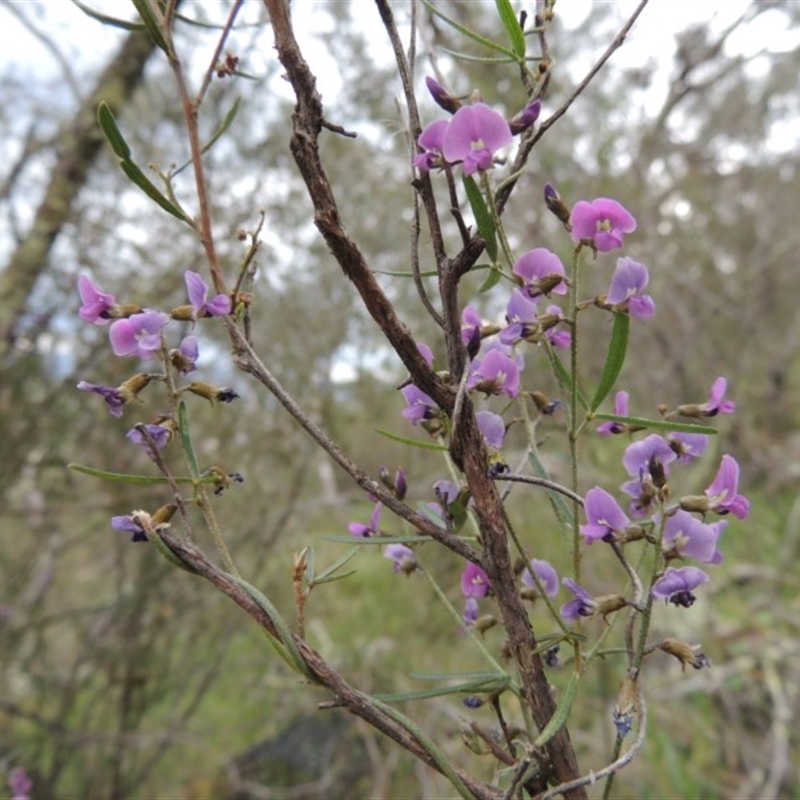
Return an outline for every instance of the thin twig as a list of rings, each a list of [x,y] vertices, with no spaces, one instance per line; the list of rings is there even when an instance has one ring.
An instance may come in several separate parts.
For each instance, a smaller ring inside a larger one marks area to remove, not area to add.
[[[506,473],[491,477],[498,481],[507,481],[524,483],[541,486],[548,489],[559,493],[567,497],[577,503],[583,505],[583,499],[580,495],[566,487],[553,481],[535,476],[522,475],[511,473]]]
[[[198,110],[202,103],[211,81],[219,60],[226,41],[232,29],[235,19],[239,12],[243,4],[243,0],[235,0],[232,6],[208,66],[199,90],[194,101],[194,107]]]

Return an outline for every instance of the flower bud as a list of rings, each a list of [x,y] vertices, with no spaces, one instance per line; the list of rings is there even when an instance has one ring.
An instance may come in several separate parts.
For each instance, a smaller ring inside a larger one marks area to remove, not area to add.
[[[179,321],[196,321],[196,316],[195,311],[192,305],[186,304],[174,308],[169,312],[169,316],[174,320]]]
[[[183,389],[206,399],[213,405],[217,402],[231,402],[239,397],[235,391],[227,387],[217,387],[202,381],[193,381]]]
[[[494,616],[490,614],[482,615],[475,620],[474,625],[475,629],[482,635],[496,625],[498,621]]]
[[[544,188],[544,200],[549,210],[563,223],[567,230],[571,230],[570,221],[571,209],[564,202],[552,184],[547,183]]]
[[[682,497],[679,501],[679,506],[683,511],[698,513],[705,513],[709,511],[711,506],[711,501],[709,497],[705,495],[700,496],[688,496]]]
[[[537,99],[527,105],[509,122],[512,134],[517,135],[523,132],[533,125],[539,117],[541,110],[541,101]]]
[[[433,77],[426,77],[426,85],[435,103],[453,115],[462,105],[461,101],[456,97],[452,95],[440,84]]]
[[[119,385],[117,390],[120,394],[126,403],[130,402],[138,397],[138,395],[149,383],[152,379],[150,375],[143,373],[138,373]]]
[[[628,602],[624,597],[618,594],[610,594],[593,598],[596,606],[593,616],[599,615],[603,617],[604,621],[608,624],[606,617],[610,614],[615,612],[627,606]]]
[[[711,666],[710,662],[706,655],[701,650],[699,645],[693,646],[675,639],[665,639],[659,646],[661,650],[675,657],[681,662],[682,670],[685,671],[687,664],[691,666],[695,669],[700,669]]]
[[[613,713],[613,718],[614,724],[617,729],[619,736],[624,738],[632,730],[634,717],[637,710],[638,704],[637,698],[638,690],[636,682],[632,678],[627,678],[622,682],[617,696]]]

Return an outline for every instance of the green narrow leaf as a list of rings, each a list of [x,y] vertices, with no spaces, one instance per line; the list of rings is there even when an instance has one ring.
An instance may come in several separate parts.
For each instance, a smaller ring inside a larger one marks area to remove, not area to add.
[[[497,234],[494,220],[487,206],[482,193],[472,177],[464,175],[463,181],[469,202],[481,237],[484,241],[487,252],[493,263],[497,262],[498,253],[497,242]]]
[[[576,693],[580,677],[579,672],[573,672],[571,679],[558,703],[557,707],[553,715],[534,742],[535,747],[541,747],[549,741],[558,731],[565,724],[570,712],[572,703]]]
[[[123,170],[130,179],[134,183],[146,194],[163,209],[178,219],[184,222],[190,222],[186,214],[159,191],[155,185],[151,182],[140,168],[132,161],[128,159],[124,159],[120,163]]]
[[[446,672],[412,672],[409,676],[415,680],[430,681],[445,681],[458,680],[462,682],[487,682],[501,680],[507,684],[509,680],[509,676],[505,673],[481,671],[456,673]]]
[[[521,59],[525,57],[526,45],[524,35],[512,6],[510,0],[495,0],[498,13],[507,33],[512,51]]]
[[[616,313],[613,328],[605,365],[600,381],[590,406],[590,411],[595,411],[607,396],[615,384],[624,363],[629,335],[630,321],[629,315],[624,313]]]
[[[559,383],[560,390],[565,398],[571,396],[572,384],[572,378],[569,372],[550,344],[545,341],[545,352],[551,365],[553,372]],[[582,408],[588,411],[589,404],[579,387],[577,395],[578,401]]]
[[[486,293],[494,287],[500,281],[502,274],[499,269],[493,268],[477,292],[480,294]]]
[[[435,443],[404,437],[381,428],[373,429],[380,434],[392,440],[412,446],[419,447],[419,448],[445,452],[448,451],[448,447]]]
[[[78,0],[70,0],[75,5],[88,16],[104,24],[130,31],[139,30],[144,30],[144,26],[140,23],[136,23],[104,15],[88,6]]]
[[[453,686],[434,688],[390,694],[378,694],[373,696],[384,702],[402,702],[457,694],[481,692],[491,693],[499,691],[507,686],[507,679],[495,677],[494,681],[476,681],[459,684]]]
[[[359,551],[359,547],[354,546],[340,558],[313,579],[312,583],[315,584],[320,583],[332,577],[335,573],[349,562]]]
[[[399,277],[414,277],[414,273],[411,271],[394,271],[374,269],[373,272],[390,276]],[[438,273],[435,269],[430,271],[422,271],[419,273],[421,277],[434,277],[438,275]]]
[[[168,54],[169,49],[160,27],[159,23],[150,6],[148,0],[132,0],[145,28],[157,46]]]
[[[241,100],[241,96],[237,96],[231,108],[225,116],[206,144],[202,148],[200,152],[204,154],[210,150],[219,139],[230,127],[239,111]],[[173,178],[193,163],[191,159],[170,173]]]
[[[547,494],[555,515],[561,526],[562,534],[566,535],[568,531],[572,530],[574,517],[571,509],[565,497],[560,493],[547,488]],[[529,451],[528,458],[530,463],[536,476],[550,481],[551,477],[534,451]]]
[[[200,471],[189,429],[188,418],[185,401],[181,400],[178,406],[178,424],[182,448],[185,454],[190,473],[196,480],[200,475]]]
[[[117,124],[114,116],[106,102],[102,101],[98,106],[97,113],[98,122],[115,154],[122,160],[129,159],[131,154],[130,148],[121,133]]]
[[[133,475],[109,472],[76,463],[70,463],[66,466],[72,470],[92,477],[119,482],[148,485],[165,483],[167,478],[160,476]],[[193,478],[179,477],[174,480],[180,483],[191,483]]]
[[[434,14],[439,17],[449,25],[468,38],[488,48],[504,54],[514,61],[518,61],[516,54],[507,48],[475,32],[452,19],[439,10],[430,0],[423,0],[423,4]]]
[[[517,63],[519,60],[511,56],[500,57],[486,56],[477,56],[458,52],[446,47],[440,46],[438,50],[447,54],[456,59],[469,62],[488,64],[508,64]]]
[[[594,413],[591,418],[602,420],[615,421],[636,427],[669,431],[714,435],[718,433],[717,429],[711,426],[691,423],[684,423],[667,420],[654,420],[646,418],[629,416],[624,416],[607,413]]]

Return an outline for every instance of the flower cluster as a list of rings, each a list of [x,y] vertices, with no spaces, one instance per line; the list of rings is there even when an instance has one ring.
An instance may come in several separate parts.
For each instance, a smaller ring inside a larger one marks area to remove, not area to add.
[[[109,340],[113,353],[121,358],[134,357],[144,361],[160,360],[163,372],[137,372],[117,386],[109,386],[82,381],[77,384],[77,389],[100,395],[112,416],[121,418],[127,406],[141,400],[140,394],[156,381],[164,382],[167,370],[174,370],[176,378],[196,372],[199,349],[197,336],[192,333],[184,335],[175,347],[169,348],[166,328],[173,322],[194,324],[200,319],[225,316],[231,312],[231,298],[224,294],[210,295],[208,284],[199,274],[190,270],[184,274],[189,303],[172,309],[169,313],[132,304],[120,304],[113,295],[103,291],[86,275],[79,276],[78,287],[82,303],[78,313],[83,321],[100,326],[109,325]],[[172,441],[179,427],[173,412],[157,414],[150,422],[135,424],[126,434],[127,439],[143,448],[152,461],[157,459],[157,453]],[[167,525],[175,507],[164,506],[152,515],[140,511],[112,518],[112,528],[131,534],[132,541],[147,541],[160,526]],[[195,380],[175,390],[175,398],[184,393],[194,394],[213,403],[230,402],[239,396],[231,389]],[[207,478],[217,494],[232,482],[242,481],[240,474],[210,470]]]

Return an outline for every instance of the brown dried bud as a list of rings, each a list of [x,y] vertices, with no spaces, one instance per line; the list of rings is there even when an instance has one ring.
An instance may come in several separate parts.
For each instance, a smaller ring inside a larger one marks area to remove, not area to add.
[[[659,646],[661,650],[675,657],[681,662],[682,670],[685,671],[687,665],[691,666],[695,669],[699,669],[711,666],[710,662],[706,655],[701,650],[699,645],[693,646],[675,639],[665,639]]]

